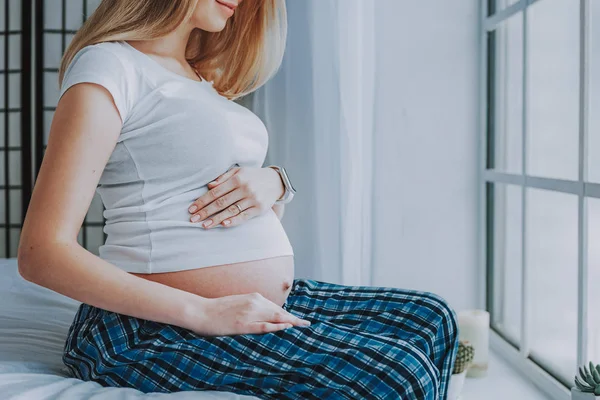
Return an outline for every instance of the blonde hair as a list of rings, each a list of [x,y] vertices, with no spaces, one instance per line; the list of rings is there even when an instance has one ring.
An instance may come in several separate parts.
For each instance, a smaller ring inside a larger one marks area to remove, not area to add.
[[[192,33],[186,49],[186,59],[207,80],[214,81],[214,87],[221,94],[231,99],[243,96],[259,88],[274,75],[281,64],[285,47],[287,29],[285,0],[244,0],[240,4],[221,32],[213,33],[195,29]],[[87,46],[103,42],[111,41],[156,39],[173,31],[183,22],[191,18],[198,0],[145,0],[141,1],[121,0],[102,0],[101,4],[77,32],[62,59],[59,75],[59,81],[61,85],[66,70],[78,51]]]

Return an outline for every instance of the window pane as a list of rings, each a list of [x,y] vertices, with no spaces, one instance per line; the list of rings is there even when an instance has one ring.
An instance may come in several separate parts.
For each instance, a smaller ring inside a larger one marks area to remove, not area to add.
[[[531,304],[529,317],[531,352],[533,357],[545,367],[567,381],[571,380],[576,368],[577,343],[578,243],[578,198],[573,195],[535,189],[527,189],[526,230],[526,260],[528,272],[528,298]]]
[[[0,225],[4,225],[8,223],[6,215],[6,189],[0,189]],[[2,242],[0,242],[0,247],[2,244]],[[0,227],[0,229],[5,229],[1,227]]]
[[[10,242],[10,248],[8,254],[8,258],[13,258],[17,257],[18,244],[19,244],[21,229],[19,228],[11,228],[9,231],[11,244]]]
[[[10,209],[9,222],[15,224],[22,224],[22,190],[16,189],[10,189],[9,192]]]
[[[60,90],[58,83],[58,73],[50,72],[44,72],[44,106],[49,107],[56,107],[59,98]]]
[[[100,195],[96,192],[93,198],[90,206],[87,213],[86,220],[89,222],[96,222],[103,223],[104,219],[103,218],[103,213],[104,209]]]
[[[77,30],[82,25],[84,16],[83,9],[83,5],[84,1],[80,0],[66,0],[66,28],[72,30]]]
[[[6,104],[5,93],[5,80],[6,78],[4,73],[0,73],[0,108],[4,108],[8,106]],[[0,43],[2,43],[2,39],[0,37]],[[0,65],[4,65],[4,64],[0,62]],[[1,66],[0,67],[0,68],[4,69]],[[2,52],[1,48],[0,52]],[[10,73],[9,78],[11,74]]]
[[[6,245],[6,237],[8,230],[4,227],[0,227],[0,257],[3,258],[8,258],[7,250]]]
[[[21,112],[11,112],[7,113],[9,120],[9,145],[12,147],[16,147],[21,146]],[[0,123],[4,123],[4,118],[6,114],[3,113],[2,117],[0,119]],[[4,127],[1,128],[3,131]]]
[[[505,336],[515,343],[519,343],[521,334],[522,286],[522,188],[518,186],[497,184],[494,188],[494,249],[493,290],[494,295],[492,315],[492,324]]]
[[[20,30],[21,28],[22,0],[9,0],[9,30]]]
[[[87,237],[87,249],[98,256],[99,252],[99,247],[104,244],[104,235],[102,227],[86,227]]]
[[[22,105],[21,100],[21,75],[20,71],[19,73],[13,73],[9,74],[9,83],[8,104],[9,108],[19,109]]]
[[[2,186],[7,185],[6,174],[5,163],[6,151],[0,149],[0,186]]]
[[[579,125],[578,121],[579,97],[579,3],[571,0],[543,0],[535,3],[528,8],[528,102],[527,106],[528,114],[528,148],[527,155],[528,169],[527,173],[531,175],[567,179],[578,179],[578,145]]]
[[[589,106],[588,125],[589,132],[588,137],[588,177],[589,181],[600,182],[600,136],[598,133],[600,129],[600,75],[599,71],[600,65],[600,1],[588,2],[590,9],[592,23],[590,27],[590,52],[589,57],[590,61],[589,70],[589,96],[590,102]]]
[[[61,34],[53,33],[44,33],[44,45],[43,49],[44,53],[44,68],[54,68],[58,69],[60,65],[62,53],[61,54],[62,42],[62,38]],[[47,14],[53,14],[51,13],[44,13]]]
[[[22,69],[21,62],[21,34],[14,34],[9,36],[8,42],[9,44],[9,50],[8,69]]]
[[[600,301],[600,292],[597,287],[597,283],[600,282],[600,247],[596,244],[600,242],[600,199],[588,199],[588,247],[588,325],[588,343],[589,355],[588,359],[600,364],[600,313],[599,309]]]
[[[49,11],[44,12],[44,29],[61,29],[61,18],[62,14],[59,8],[57,10],[57,5],[56,0],[44,0],[44,9]]]
[[[21,151],[13,150],[8,151],[9,159],[9,180],[8,185],[20,185],[22,182],[22,158]]]
[[[493,134],[494,155],[493,168],[502,171],[520,174],[522,170],[523,81],[523,33],[522,14],[519,13],[501,24],[492,34],[493,38],[490,51],[493,51],[493,78],[494,82],[493,91],[493,114],[491,130]]]

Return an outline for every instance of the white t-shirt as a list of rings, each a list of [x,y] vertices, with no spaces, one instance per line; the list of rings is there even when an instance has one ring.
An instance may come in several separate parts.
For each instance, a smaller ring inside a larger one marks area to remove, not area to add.
[[[148,56],[125,42],[106,42],[86,47],[78,52],[66,72],[61,89],[61,96],[73,85],[84,82],[99,84],[111,93],[123,122],[121,134],[101,177],[97,190],[104,204],[106,243],[99,248],[100,257],[126,271],[140,273],[158,273],[185,270],[294,254],[289,240],[276,214],[270,210],[237,226],[206,229],[199,223],[190,223],[188,209],[193,201],[208,191],[207,184],[237,163],[241,166],[261,167],[265,159],[268,143],[268,134],[262,121],[248,109],[220,95],[208,81],[199,82],[170,71]]]

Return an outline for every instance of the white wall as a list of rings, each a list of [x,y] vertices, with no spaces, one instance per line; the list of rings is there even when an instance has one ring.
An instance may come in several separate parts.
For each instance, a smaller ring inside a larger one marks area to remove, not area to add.
[[[457,309],[476,306],[478,274],[485,267],[477,264],[477,174],[478,134],[477,130],[478,96],[478,4],[477,0],[445,1],[419,1],[377,0],[381,32],[389,31],[391,25],[397,27],[397,36],[377,35],[377,61],[382,75],[396,78],[377,82],[378,97],[388,98],[394,94],[397,100],[396,113],[384,112],[375,116],[378,123],[375,138],[375,178],[373,264],[373,283],[377,285],[392,285],[434,291],[445,297]],[[396,179],[391,181],[380,171],[396,170]],[[396,232],[384,235],[380,232]]]

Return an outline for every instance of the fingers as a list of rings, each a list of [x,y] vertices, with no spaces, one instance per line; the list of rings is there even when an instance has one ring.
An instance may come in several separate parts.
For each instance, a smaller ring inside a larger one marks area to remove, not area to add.
[[[310,326],[310,321],[305,320],[295,316],[269,300],[265,299],[268,302],[271,309],[270,314],[267,311],[267,315],[264,316],[264,321],[272,323],[287,323],[291,324],[295,326]]]
[[[274,321],[259,321],[253,322],[249,324],[250,333],[267,333],[281,330],[290,328],[295,326],[300,327],[305,327],[310,326],[310,322],[299,318],[292,315],[282,310],[284,312],[273,317]],[[277,321],[279,319],[282,321]]]
[[[221,301],[225,301],[226,309],[230,310],[230,315],[233,319],[230,323],[234,330],[225,329],[226,334],[260,334],[273,332],[294,327],[305,327],[310,325],[309,321],[296,317],[259,293],[255,292],[250,294],[229,296],[223,297]]]
[[[188,211],[191,213],[196,213],[200,211],[205,207],[216,201],[224,195],[232,191],[237,188],[236,183],[231,178],[225,182],[211,189],[200,197],[189,207]]]
[[[309,326],[310,322],[295,316],[292,314],[284,310],[280,306],[275,306],[279,309],[274,310],[272,317],[268,319],[268,322],[277,323],[289,323],[295,326]]]
[[[253,217],[260,215],[260,211],[258,207],[254,206],[246,209],[242,207],[243,211],[232,217],[227,218],[221,223],[223,226],[230,227],[236,226]]]
[[[295,316],[294,315],[283,310],[283,314],[279,314],[277,318],[274,322],[287,323],[289,323],[295,326],[310,326],[310,321],[305,320]]]
[[[257,322],[254,323],[250,324],[249,329],[251,331],[247,333],[261,334],[274,332],[290,328],[293,326],[287,323],[279,323]]]
[[[197,222],[202,221],[211,216],[225,209],[234,203],[243,198],[243,191],[236,189],[225,194],[203,208],[196,211],[190,218],[190,222]],[[214,218],[210,220],[204,221],[203,226],[206,228],[216,225],[229,216],[229,214],[217,221]],[[226,183],[212,190],[218,189],[227,184]],[[239,212],[236,206],[235,208],[235,212]],[[194,205],[190,206],[191,211]]]
[[[230,218],[235,216],[239,214],[248,208],[252,206],[252,202],[247,199],[243,199],[234,202],[221,212],[215,215],[211,218],[212,222],[212,227],[216,226],[220,224],[226,227],[230,225]]]
[[[253,293],[248,296],[248,300],[255,310],[254,317],[255,322],[282,323],[288,323],[297,326],[309,326],[310,322],[297,317],[285,310],[281,307],[258,293]]]
[[[215,180],[208,183],[208,186],[211,188],[224,182],[239,171],[240,167],[235,167],[230,169],[226,172],[221,175],[216,179]]]

